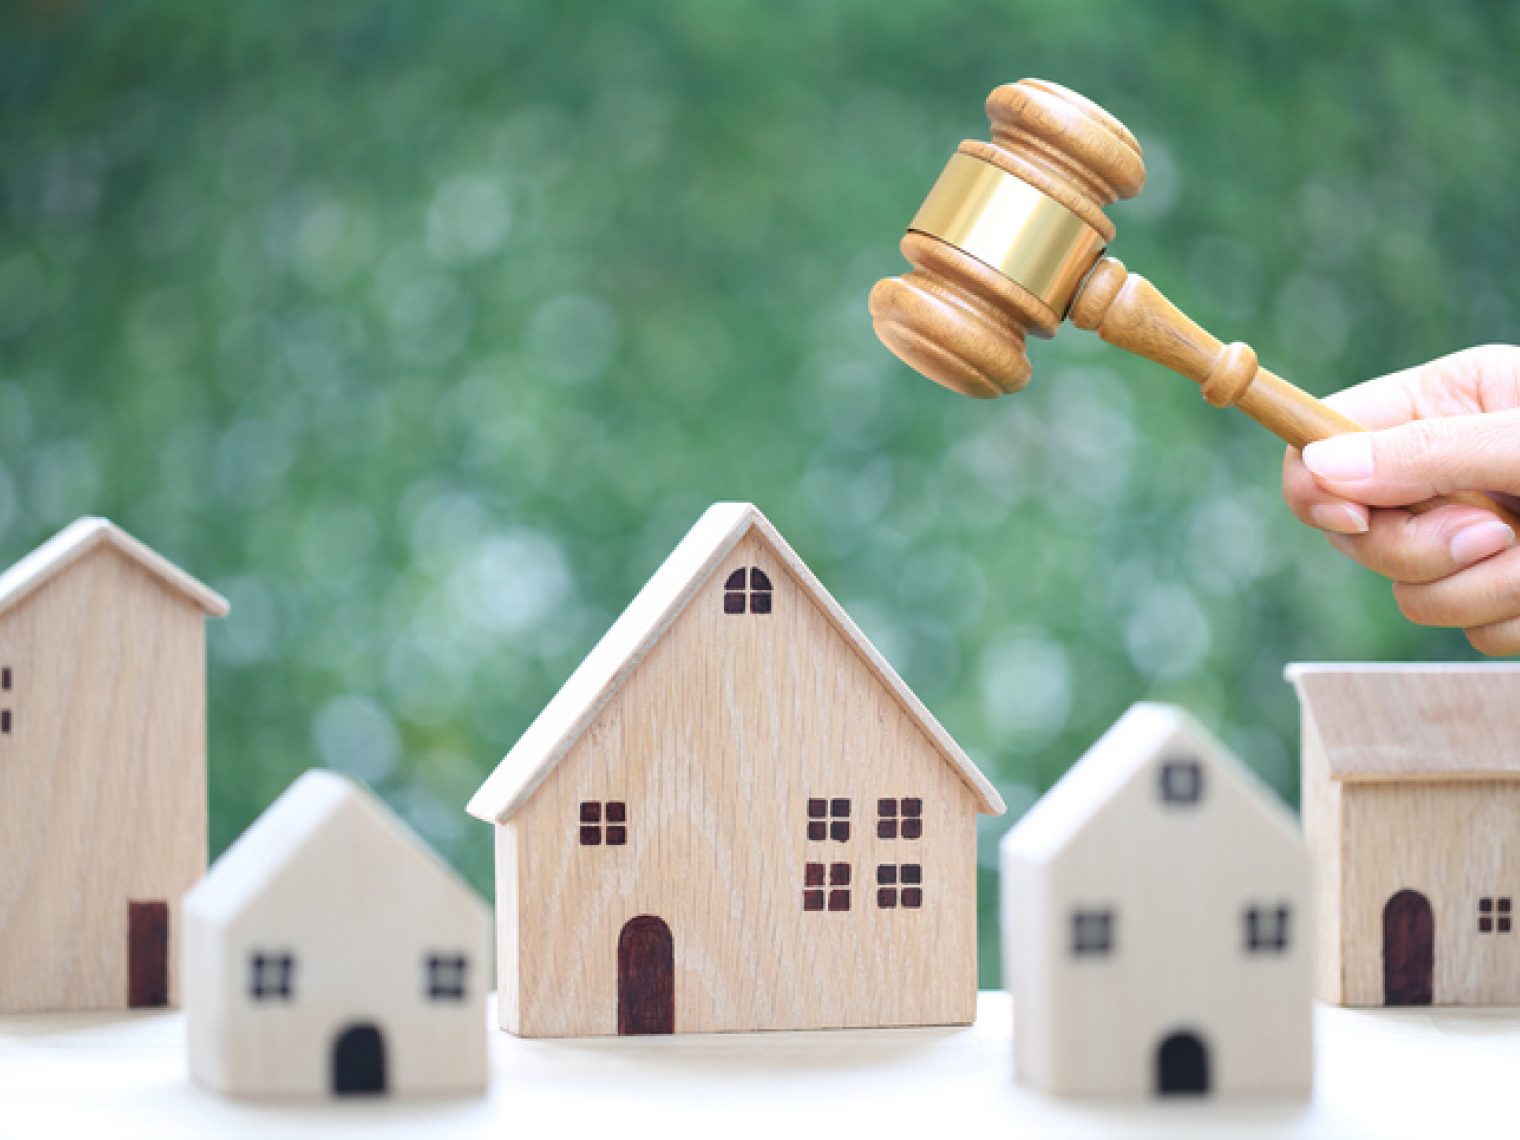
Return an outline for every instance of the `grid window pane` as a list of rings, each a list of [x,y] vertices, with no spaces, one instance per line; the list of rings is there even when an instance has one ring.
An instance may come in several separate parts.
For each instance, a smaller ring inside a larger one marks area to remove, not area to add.
[[[1478,933],[1488,934],[1492,933],[1507,934],[1512,932],[1512,897],[1491,897],[1481,897],[1478,901]]]
[[[1163,801],[1171,804],[1186,805],[1197,804],[1201,798],[1203,786],[1202,766],[1195,759],[1174,759],[1162,763],[1159,776],[1160,790]]]
[[[250,957],[250,995],[255,1001],[290,1000],[293,996],[293,980],[295,961],[293,954],[286,952],[255,951]]]
[[[466,997],[468,958],[462,954],[435,954],[428,955],[426,962],[428,995],[432,1000],[461,1001]]]
[[[1110,909],[1081,909],[1074,912],[1072,918],[1072,953],[1078,957],[1107,955],[1112,952],[1114,928],[1113,913]]]
[[[884,840],[901,839],[914,840],[922,837],[922,798],[916,797],[884,797],[877,800],[877,837]]]
[[[628,833],[626,823],[628,814],[626,801],[582,801],[579,805],[579,843],[583,846],[626,846]]]

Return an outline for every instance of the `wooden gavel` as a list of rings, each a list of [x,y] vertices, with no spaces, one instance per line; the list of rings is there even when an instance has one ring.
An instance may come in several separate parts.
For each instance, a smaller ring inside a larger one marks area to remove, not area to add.
[[[1237,406],[1295,448],[1329,436],[1366,429],[1260,365],[1253,349],[1243,343],[1222,344],[1179,311],[1149,282],[1103,252],[1116,233],[1102,207],[1140,192],[1146,176],[1139,143],[1123,124],[1088,99],[1054,83],[1027,79],[995,89],[986,100],[993,141],[963,140],[909,226],[900,246],[913,271],[877,282],[868,299],[875,329],[884,344],[921,374],[954,391],[984,399],[1018,391],[1029,381],[1026,335],[1052,338],[1065,317],[1122,349],[1150,359],[1198,383],[1206,400],[1217,407]],[[1464,492],[1414,505],[1419,512],[1454,500],[1491,510],[1520,533],[1520,520],[1501,503],[1479,492]]]

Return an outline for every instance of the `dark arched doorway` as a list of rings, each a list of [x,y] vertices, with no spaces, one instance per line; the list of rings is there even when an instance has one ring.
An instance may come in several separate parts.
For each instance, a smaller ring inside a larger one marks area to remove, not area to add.
[[[1415,890],[1403,889],[1391,896],[1383,910],[1383,956],[1384,1004],[1389,1006],[1430,1005],[1433,999],[1434,922],[1432,908],[1427,898]]]
[[[1203,1095],[1209,1092],[1209,1064],[1207,1048],[1202,1039],[1195,1033],[1183,1031],[1171,1034],[1161,1042],[1156,1055],[1156,1091],[1158,1095]]]
[[[623,1035],[668,1034],[674,1032],[674,971],[673,936],[667,924],[656,916],[642,915],[632,919],[622,928],[618,948],[618,1033]]]
[[[336,1037],[332,1055],[332,1090],[337,1095],[371,1095],[382,1094],[387,1090],[384,1042],[378,1028],[369,1022],[348,1026]]]

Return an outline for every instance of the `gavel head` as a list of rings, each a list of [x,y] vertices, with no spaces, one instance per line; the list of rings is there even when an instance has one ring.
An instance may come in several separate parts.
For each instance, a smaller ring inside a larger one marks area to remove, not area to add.
[[[1081,282],[1115,232],[1102,207],[1138,193],[1146,178],[1140,148],[1132,134],[1116,119],[1084,97],[1053,83],[1027,79],[995,89],[986,100],[993,141],[963,140],[912,222],[899,248],[914,268],[908,274],[879,281],[870,293],[870,309],[877,335],[895,354],[928,378],[965,395],[988,398],[1020,390],[1032,374],[1025,350],[1026,334],[1053,337]]]

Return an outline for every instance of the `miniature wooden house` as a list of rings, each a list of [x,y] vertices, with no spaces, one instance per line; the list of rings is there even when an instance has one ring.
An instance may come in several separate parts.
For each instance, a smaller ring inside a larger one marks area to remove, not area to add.
[[[499,1020],[505,1029],[526,1036],[732,1031],[966,1023],[974,1017],[976,994],[976,814],[1003,810],[999,796],[759,511],[746,503],[709,508],[469,803],[471,813],[496,825]]]
[[[489,988],[489,916],[482,901],[422,842],[366,791],[343,775],[311,770],[298,779],[221,858],[185,899],[185,998],[190,1068],[196,1081],[233,1095],[303,1098],[355,1094],[480,1092],[487,1083],[487,1033],[483,1003]]]
[[[229,610],[224,599],[104,519],[84,517],[0,575],[0,1012],[167,1006],[177,1002],[178,899],[205,870],[207,837],[204,619]]]
[[[1520,1005],[1520,935],[1515,926],[1515,900],[1520,894],[1520,665],[1475,663],[1442,665],[1300,664],[1287,669],[1302,705],[1302,812],[1315,871],[1318,942],[1316,996],[1342,1005]]]
[[[1001,848],[1004,973],[1014,1001],[1014,1066],[1020,1079],[1046,1091],[1074,1095],[1306,1094],[1312,1082],[1311,938],[1307,928],[1309,871],[1305,846],[1288,811],[1219,743],[1178,707],[1140,703],[1131,708],[1006,836]]]

